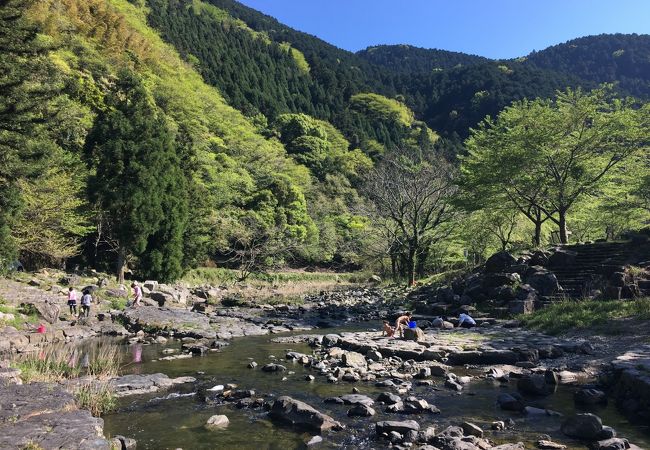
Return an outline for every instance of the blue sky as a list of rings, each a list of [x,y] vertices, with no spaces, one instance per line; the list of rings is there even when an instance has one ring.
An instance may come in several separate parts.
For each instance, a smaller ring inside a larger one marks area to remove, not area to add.
[[[239,0],[244,4],[274,17],[293,28],[315,35],[339,47],[354,51],[378,44],[409,44],[421,47],[460,51],[495,58],[508,58],[526,55],[533,49],[537,50],[581,36],[605,33],[629,33],[650,34],[650,0]]]

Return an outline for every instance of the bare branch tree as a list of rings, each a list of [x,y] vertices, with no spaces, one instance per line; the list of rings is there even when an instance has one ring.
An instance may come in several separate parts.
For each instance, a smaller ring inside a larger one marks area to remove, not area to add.
[[[453,180],[453,169],[446,161],[434,155],[425,157],[403,150],[396,150],[387,155],[369,174],[364,187],[366,195],[374,203],[378,218],[388,221],[395,228],[395,237],[391,244],[398,244],[404,253],[408,283],[413,285],[417,260],[425,255],[428,247],[446,236],[446,224],[452,219],[455,213],[449,202],[456,190]]]

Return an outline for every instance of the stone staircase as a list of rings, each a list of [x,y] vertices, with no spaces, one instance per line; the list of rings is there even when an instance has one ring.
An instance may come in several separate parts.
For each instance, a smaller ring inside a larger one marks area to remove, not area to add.
[[[563,246],[561,249],[576,253],[575,258],[572,263],[550,268],[556,276],[563,291],[546,300],[552,301],[567,298],[579,299],[589,297],[592,290],[598,288],[604,277],[614,272],[622,270],[622,266],[634,259],[636,248],[631,242],[600,242],[589,244],[579,244]]]

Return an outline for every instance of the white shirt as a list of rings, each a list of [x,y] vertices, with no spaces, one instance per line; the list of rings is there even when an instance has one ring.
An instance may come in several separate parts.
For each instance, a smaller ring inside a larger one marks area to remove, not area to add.
[[[458,326],[459,326],[466,321],[467,322],[472,325],[476,325],[476,324],[475,320],[468,315],[469,314],[461,313],[459,317],[459,321]]]

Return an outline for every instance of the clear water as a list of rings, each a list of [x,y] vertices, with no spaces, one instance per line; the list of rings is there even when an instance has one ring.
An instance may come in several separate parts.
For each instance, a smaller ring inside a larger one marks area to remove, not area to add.
[[[296,363],[284,360],[286,351],[292,350],[310,354],[311,350],[307,345],[272,343],[272,336],[236,338],[228,347],[206,356],[170,361],[156,361],[165,347],[180,348],[180,342],[170,342],[166,346],[142,345],[124,346],[124,373],[165,373],[171,377],[192,376],[197,378],[197,383],[149,395],[121,399],[119,410],[104,417],[107,437],[119,434],[135,438],[139,449],[294,449],[301,448],[315,434],[300,431],[269,421],[263,409],[241,410],[231,405],[209,405],[198,400],[193,394],[198,386],[209,387],[219,384],[236,383],[241,389],[253,389],[259,394],[288,395],[306,402],[346,424],[347,430],[326,433],[317,448],[384,448],[387,444],[374,436],[374,423],[380,420],[416,419],[423,428],[432,425],[441,430],[448,425],[456,425],[467,419],[488,430],[492,421],[512,418],[516,423],[514,429],[499,433],[486,431],[487,437],[496,442],[526,442],[526,448],[535,448],[534,443],[540,434],[547,434],[572,449],[585,449],[584,445],[566,440],[559,431],[562,418],[529,416],[502,411],[495,405],[498,393],[517,391],[514,383],[504,386],[490,380],[483,380],[469,384],[460,396],[444,388],[438,379],[439,387],[414,387],[413,395],[427,400],[442,410],[440,415],[407,416],[384,413],[381,405],[377,405],[375,417],[350,419],[345,415],[349,406],[322,403],[326,397],[351,393],[354,386],[363,394],[374,397],[385,389],[377,388],[371,382],[328,384],[324,378]],[[612,405],[591,411],[600,416],[605,424],[614,427],[619,434],[642,448],[650,449],[650,428],[631,425]],[[531,399],[530,404],[568,414],[576,412],[572,397],[575,388],[560,386],[555,394],[542,399]],[[203,426],[208,418],[215,414],[226,414],[230,420],[229,428],[210,432]],[[289,368],[286,373],[264,373],[259,368],[269,361],[277,361]],[[260,365],[255,369],[248,369],[247,364],[253,359]],[[310,383],[304,379],[306,374],[315,374],[316,380]]]

